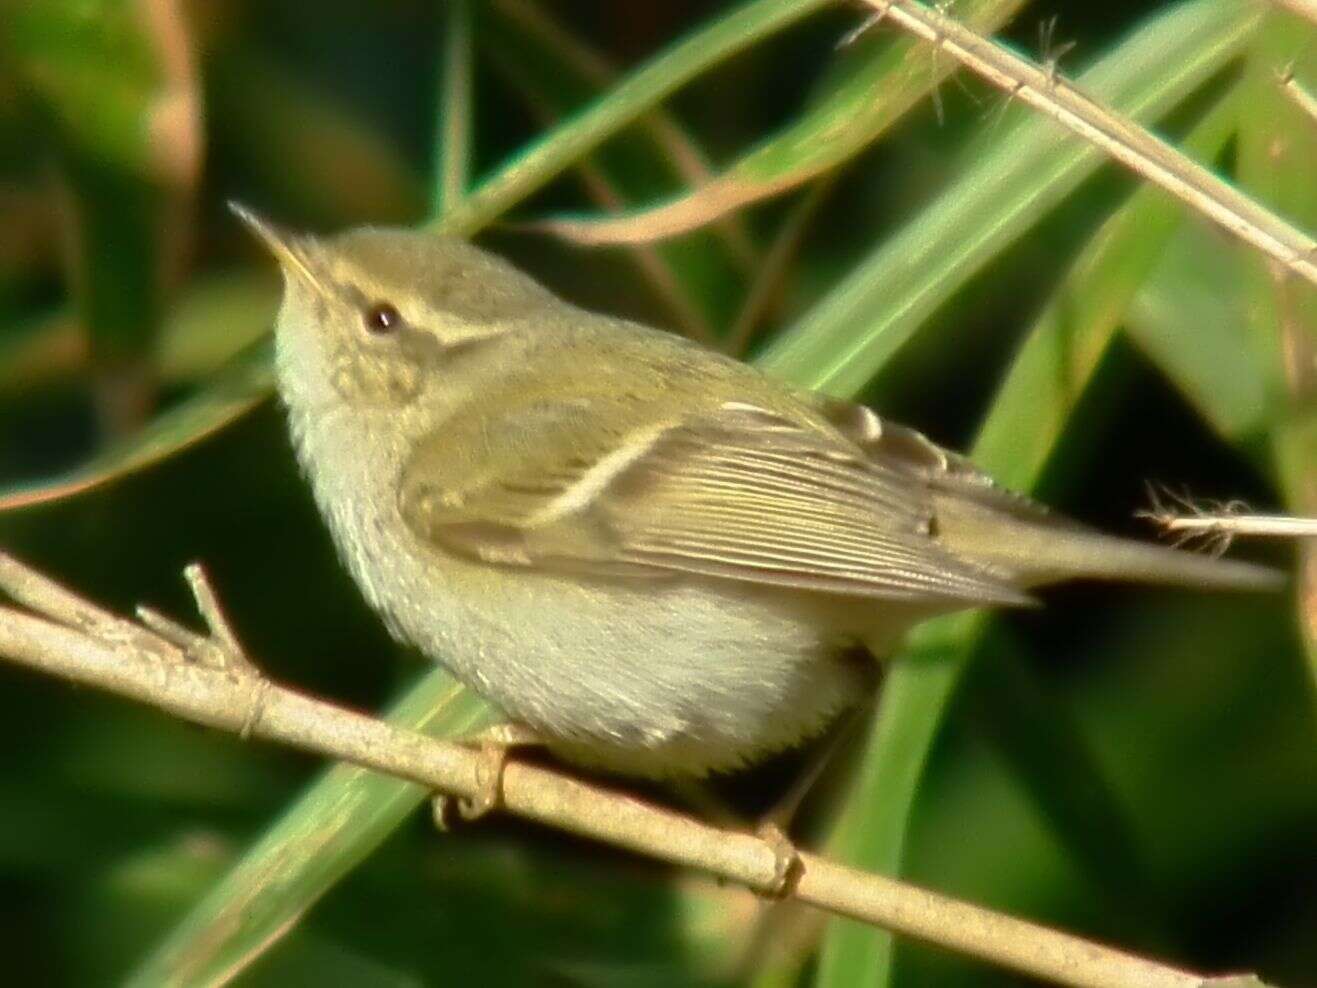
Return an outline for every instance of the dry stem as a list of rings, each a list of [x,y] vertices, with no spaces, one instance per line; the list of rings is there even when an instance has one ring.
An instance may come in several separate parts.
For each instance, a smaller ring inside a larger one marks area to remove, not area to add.
[[[881,16],[947,53],[1006,94],[1042,112],[1259,250],[1293,273],[1317,284],[1317,242],[1256,202],[1149,131],[1086,96],[1057,71],[1054,59],[1041,67],[946,16],[940,11],[909,0],[863,0]]]
[[[1148,485],[1149,507],[1136,515],[1149,521],[1178,546],[1198,543],[1214,555],[1223,555],[1236,537],[1261,537],[1298,539],[1317,538],[1317,518],[1251,513],[1244,501],[1211,501],[1195,500],[1187,494]]]
[[[123,695],[206,725],[286,743],[470,799],[481,792],[481,754],[304,695],[267,681],[241,652],[201,569],[189,566],[188,577],[211,633],[206,639],[153,612],[142,626],[103,611],[10,557],[0,554],[0,589],[24,609],[0,607],[0,653],[24,665]],[[1099,988],[1197,988],[1206,982],[1201,977],[877,875],[863,873],[802,851],[784,895],[837,914],[864,921],[1065,985]],[[676,864],[698,868],[762,892],[775,888],[779,858],[772,844],[751,835],[719,829],[553,771],[511,762],[502,776],[502,807],[514,814]],[[207,661],[197,643],[224,654],[221,661]]]

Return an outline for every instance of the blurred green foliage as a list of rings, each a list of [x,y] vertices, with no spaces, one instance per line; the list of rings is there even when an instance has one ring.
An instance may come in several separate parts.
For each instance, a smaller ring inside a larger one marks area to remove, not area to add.
[[[1317,374],[1294,355],[1317,351],[1317,295],[1059,131],[961,74],[929,91],[953,66],[881,26],[838,50],[863,11],[813,0],[337,1],[13,0],[0,17],[0,545],[121,611],[141,600],[187,617],[180,567],[205,560],[249,649],[273,677],[362,708],[442,731],[464,730],[484,708],[390,642],[341,571],[294,466],[270,387],[267,329],[279,291],[267,262],[222,208],[231,196],[316,230],[364,222],[433,223],[479,236],[575,301],[723,342],[755,293],[757,355],[772,372],[865,397],[1075,515],[1126,532],[1149,479],[1270,510],[1317,511]],[[0,665],[0,940],[15,984],[142,984],[349,985],[1011,984],[1012,976],[866,930],[760,905],[746,893],[504,819],[437,835],[412,787],[211,732]],[[948,892],[1202,970],[1256,970],[1281,985],[1317,985],[1317,750],[1313,585],[1294,595],[1241,599],[1098,587],[1058,590],[1039,613],[966,617],[923,628],[895,663],[873,728],[797,825],[800,840]],[[1317,227],[1317,125],[1281,93],[1278,73],[1317,93],[1317,28],[1258,2],[960,3],[948,11],[1002,29],[1010,44],[1046,59],[1074,39],[1061,69],[1222,171],[1302,228]],[[525,220],[668,203],[719,175],[755,201],[664,244],[589,250],[516,226]],[[763,805],[791,774],[792,759],[736,782],[737,803]],[[773,284],[755,277],[772,256]]]

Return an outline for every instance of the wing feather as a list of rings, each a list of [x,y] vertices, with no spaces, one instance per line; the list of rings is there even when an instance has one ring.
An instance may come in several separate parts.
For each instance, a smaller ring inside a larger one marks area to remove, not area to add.
[[[568,412],[540,409],[464,427],[485,442],[480,452],[455,469],[453,451],[463,440],[463,427],[447,428],[435,448],[422,447],[404,473],[400,506],[413,531],[447,549],[494,563],[593,573],[662,576],[688,574],[875,598],[973,603],[1024,603],[1029,599],[1000,573],[953,555],[932,537],[932,500],[926,484],[908,471],[886,464],[830,430],[739,403],[657,427],[637,415],[628,430],[625,410],[604,401],[593,420],[576,405]],[[490,437],[509,434],[505,449]]]

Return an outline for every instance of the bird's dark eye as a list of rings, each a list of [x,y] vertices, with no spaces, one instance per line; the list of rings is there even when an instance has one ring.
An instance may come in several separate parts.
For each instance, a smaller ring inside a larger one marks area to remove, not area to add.
[[[364,320],[366,329],[371,332],[380,334],[392,332],[402,325],[402,317],[394,306],[386,302],[381,302],[372,305],[364,314]]]

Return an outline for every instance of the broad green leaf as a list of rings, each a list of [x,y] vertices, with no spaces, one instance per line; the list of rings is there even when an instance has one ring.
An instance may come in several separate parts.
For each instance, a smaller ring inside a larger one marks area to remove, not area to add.
[[[959,66],[951,58],[934,58],[925,45],[906,36],[880,39],[870,54],[830,81],[831,85],[794,124],[758,145],[717,177],[668,203],[614,218],[556,218],[536,224],[576,242],[594,244],[648,242],[690,231],[743,206],[794,187],[846,161],[883,134]],[[956,5],[955,16],[966,25],[986,33],[993,32],[1017,12],[1025,0],[967,0]]]
[[[1076,182],[1075,169],[1087,172],[1097,160],[1075,160],[1073,146],[1045,139],[1041,121],[1028,121],[989,143],[982,158],[917,221],[878,251],[860,271],[888,292],[875,291],[858,274],[798,327],[794,340],[770,354],[769,366],[808,367],[814,382],[842,392],[856,388],[917,328],[917,321],[957,288],[970,273]],[[1107,271],[1108,284],[1081,295],[1071,280],[1032,333],[993,404],[973,456],[981,466],[1023,490],[1033,486],[1087,376],[1093,371],[1121,313],[1155,255],[1133,248],[1128,273],[1122,257],[1145,231],[1143,217],[1113,221],[1130,225],[1113,250],[1110,233],[1096,240],[1095,254],[1080,262],[1078,275]],[[838,828],[832,849],[852,865],[898,874],[918,784],[942,716],[981,635],[984,616],[969,613],[931,622],[918,629],[885,684],[881,711],[861,771],[861,781]],[[1137,115],[1165,113],[1240,52],[1257,15],[1224,3],[1184,4],[1147,24],[1081,77],[1080,83],[1091,95]],[[819,985],[883,984],[891,977],[892,938],[853,923],[834,920],[824,944],[818,979]],[[874,325],[869,346],[846,346],[847,334],[865,324]],[[1028,165],[1034,182],[1014,172],[1017,154]],[[839,351],[835,356],[814,342],[815,334],[832,341]],[[1162,201],[1139,194],[1145,210]],[[1173,220],[1155,218],[1150,227],[1173,226]],[[1086,297],[1083,310],[1071,305]]]
[[[776,341],[763,358],[766,370],[808,380],[812,385],[835,394],[850,394],[860,389],[950,295],[1106,162],[1103,154],[1040,116],[1025,116],[1013,126],[1003,124],[961,178],[922,210],[916,219],[881,245],[820,303]],[[1236,56],[1258,17],[1256,8],[1198,2],[1178,5],[1143,27],[1080,76],[1077,85],[1092,97],[1145,124],[1163,116]]]

